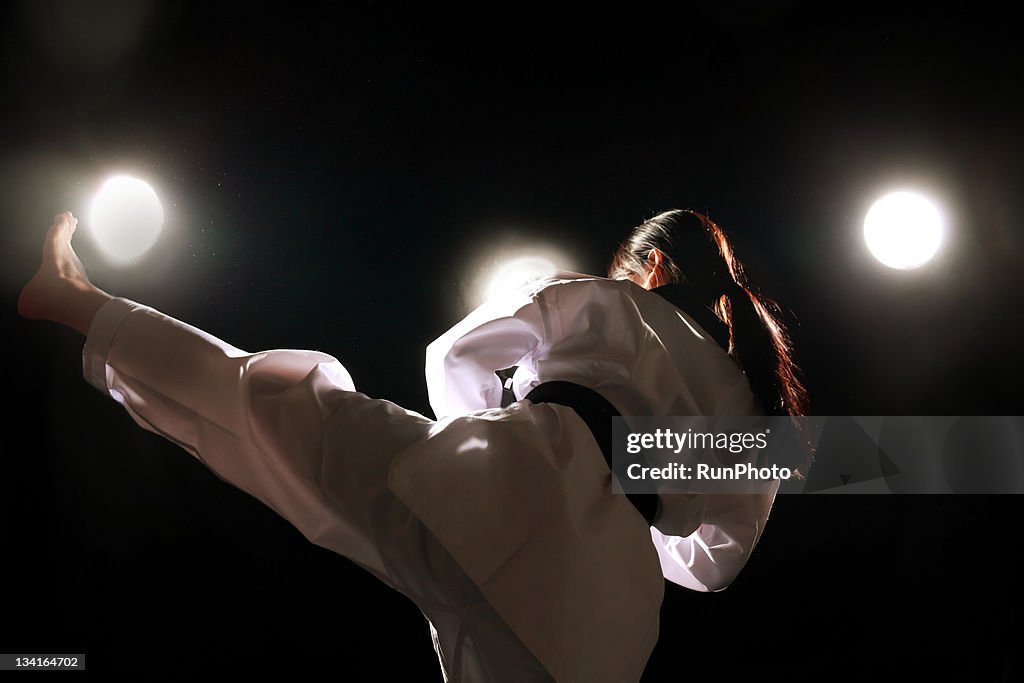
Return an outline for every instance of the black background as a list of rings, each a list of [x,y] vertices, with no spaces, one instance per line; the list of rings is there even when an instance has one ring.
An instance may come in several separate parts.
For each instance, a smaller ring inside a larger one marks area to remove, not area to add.
[[[49,1],[4,4],[2,133],[4,378],[8,391],[0,474],[0,652],[86,652],[90,671],[179,678],[200,670],[256,672],[288,667],[307,675],[324,666],[338,680],[440,680],[425,622],[413,606],[340,557],[308,544],[291,526],[158,437],[139,430],[121,408],[81,381],[79,335],[15,315],[16,294],[37,265],[42,234],[58,210],[86,214],[89,197],[107,173],[128,171],[154,182],[168,217],[162,241],[136,267],[113,268],[81,234],[75,244],[98,286],[188,321],[245,349],[310,348],[330,352],[350,369],[360,390],[430,415],[422,373],[423,348],[474,305],[470,287],[489,244],[542,243],[563,249],[575,270],[600,274],[627,229],[655,212],[674,207],[704,209],[728,229],[753,281],[785,306],[817,415],[1020,415],[1022,104],[1019,21],[976,5],[954,12],[783,1],[751,11],[729,3],[700,3],[667,13],[614,10],[557,13],[496,4],[466,14],[436,8],[416,14],[379,4],[68,3]],[[768,672],[827,679],[932,672],[947,680],[1012,680],[1020,678],[1021,605],[1014,566],[1022,504],[1016,496],[823,496],[780,497],[764,539],[741,577],[720,595],[667,590],[661,639],[644,680],[666,681],[707,674],[728,679]],[[936,260],[916,271],[889,271],[872,260],[859,236],[863,213],[877,195],[898,186],[922,189],[943,204],[950,236]]]

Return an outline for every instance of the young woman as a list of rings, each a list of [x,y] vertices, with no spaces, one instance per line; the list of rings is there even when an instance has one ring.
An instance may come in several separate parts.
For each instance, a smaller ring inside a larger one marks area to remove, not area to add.
[[[775,494],[663,496],[656,517],[646,517],[624,496],[612,495],[610,471],[580,401],[538,392],[561,381],[626,415],[737,415],[804,411],[803,398],[781,329],[758,298],[748,291],[723,234],[709,219],[691,212],[668,212],[645,222],[622,244],[609,279],[563,274],[483,305],[427,348],[427,381],[437,421],[358,393],[341,363],[321,352],[285,350],[248,353],[151,308],[108,295],[91,284],[70,243],[77,222],[70,213],[58,215],[46,238],[42,266],[18,299],[21,315],[63,323],[86,335],[82,366],[87,380],[122,404],[139,424],[176,442],[229,482],[252,494],[294,524],[309,540],[346,556],[413,600],[426,615],[445,677],[451,681],[638,681],[657,638],[663,577],[699,591],[719,590],[731,582],[746,562],[766,522]],[[517,365],[513,388],[521,400],[501,408],[502,386],[494,371]]]

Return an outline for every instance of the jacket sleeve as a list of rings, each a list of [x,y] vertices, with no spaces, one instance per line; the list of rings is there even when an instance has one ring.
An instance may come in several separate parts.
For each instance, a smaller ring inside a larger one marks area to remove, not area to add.
[[[709,592],[723,590],[735,579],[747,562],[763,531],[778,488],[778,482],[769,492],[754,494],[701,494],[703,508],[700,525],[687,536],[664,535],[655,527],[651,528],[652,539],[658,553],[664,577],[677,584],[696,591]]]
[[[540,305],[527,289],[523,289],[484,303],[428,346],[426,352],[425,370],[429,401],[437,419],[501,406],[502,386],[495,372],[518,365],[540,348],[545,336],[541,318]]]

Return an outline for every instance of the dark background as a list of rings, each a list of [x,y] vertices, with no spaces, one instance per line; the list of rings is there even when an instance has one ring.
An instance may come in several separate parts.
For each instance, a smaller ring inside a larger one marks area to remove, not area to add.
[[[627,229],[657,211],[675,207],[706,210],[729,231],[753,281],[785,306],[817,415],[1020,415],[1023,99],[1018,21],[975,4],[956,12],[829,3],[777,2],[752,12],[731,3],[699,3],[672,13],[531,11],[520,6],[488,6],[470,14],[433,10],[416,15],[374,3],[232,5],[217,3],[7,2],[2,10],[2,283],[7,404],[0,472],[0,652],[85,652],[92,673],[119,671],[145,677],[293,669],[304,677],[324,667],[336,680],[441,680],[424,621],[413,606],[340,557],[308,544],[291,526],[169,444],[137,428],[120,407],[82,382],[79,335],[15,315],[16,293],[36,268],[42,235],[58,210],[86,215],[89,198],[107,174],[121,171],[150,179],[163,200],[168,222],[160,242],[136,267],[113,268],[81,234],[75,244],[98,286],[186,320],[245,349],[310,348],[331,352],[350,369],[360,390],[430,415],[422,373],[423,348],[474,304],[469,289],[489,245],[543,242],[571,254],[574,269],[599,274]],[[943,680],[1020,680],[1021,601],[1012,559],[1020,546],[1018,496],[781,496],[762,542],[741,577],[726,592],[706,596],[668,586],[661,639],[644,680],[728,679],[767,674],[834,679],[933,673]],[[932,193],[949,216],[950,236],[936,260],[916,271],[889,271],[871,259],[859,235],[864,212],[878,194],[902,186]]]

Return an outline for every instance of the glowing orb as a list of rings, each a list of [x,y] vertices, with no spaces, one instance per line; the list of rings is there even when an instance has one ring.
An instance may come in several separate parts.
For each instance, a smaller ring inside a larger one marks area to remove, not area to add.
[[[911,269],[923,265],[933,257],[941,244],[944,230],[943,219],[937,207],[927,199],[915,193],[900,191],[883,196],[874,203],[866,214],[864,222],[864,238],[871,253],[884,265],[898,269]]]
[[[153,188],[142,180],[125,176],[117,176],[106,181],[94,199],[89,216],[89,227],[98,245],[107,256],[116,261],[130,261],[142,255],[155,243],[160,234],[164,218],[162,206]]]
[[[550,276],[558,270],[557,266],[551,261],[545,258],[537,256],[529,256],[514,259],[500,266],[491,277],[484,291],[484,298],[489,299],[515,289],[534,279]]]

